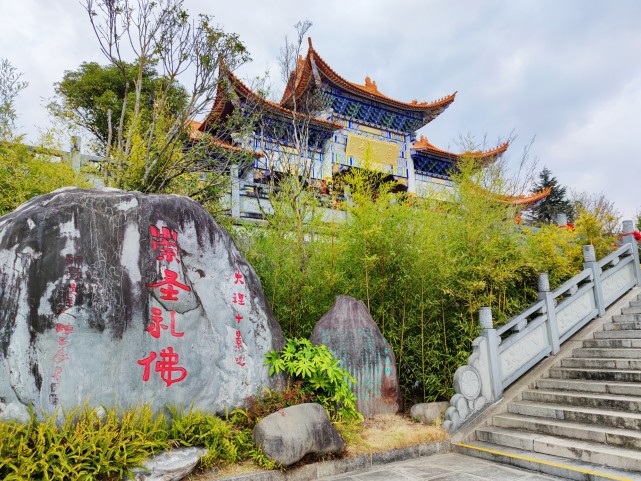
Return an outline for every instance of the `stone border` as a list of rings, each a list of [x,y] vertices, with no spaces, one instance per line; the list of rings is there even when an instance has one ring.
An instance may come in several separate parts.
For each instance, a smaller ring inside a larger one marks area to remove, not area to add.
[[[445,454],[450,452],[450,440],[428,444],[423,444],[386,451],[333,460],[318,462],[283,471],[274,470],[229,476],[221,478],[211,478],[211,481],[311,481],[326,477],[334,476],[354,471],[364,470],[376,466],[409,459],[436,454]]]

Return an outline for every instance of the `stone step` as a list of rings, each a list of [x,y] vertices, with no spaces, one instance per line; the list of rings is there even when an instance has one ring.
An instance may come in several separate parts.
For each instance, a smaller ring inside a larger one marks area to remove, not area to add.
[[[576,406],[615,411],[623,411],[631,413],[641,413],[641,397],[623,396],[624,395],[577,392],[570,391],[542,390],[538,389],[536,390],[527,390],[522,393],[522,400],[544,403],[556,404],[560,404],[568,406]]]
[[[594,332],[594,338],[597,339],[641,339],[641,331],[637,330],[620,330],[616,331],[598,331]]]
[[[593,464],[601,465],[602,464],[617,468],[636,471],[641,471],[641,452],[635,450],[609,446],[587,441],[544,435],[537,433],[513,430],[490,426],[478,429],[476,433],[478,440],[492,444],[511,447],[537,453],[548,454],[570,459],[576,459]]]
[[[625,370],[616,370],[612,369],[606,370],[594,369],[576,368],[556,367],[549,370],[549,377],[559,379],[577,379],[592,380],[607,381],[630,382],[641,382],[641,371]]]
[[[611,427],[604,427],[596,425],[564,421],[556,419],[529,417],[506,413],[494,416],[491,423],[497,427],[537,433],[547,435],[558,436],[623,447],[630,449],[641,449],[641,431],[622,429]]]
[[[574,350],[572,354],[574,358],[600,358],[623,359],[641,359],[641,348],[636,349],[634,348],[579,348]]]
[[[638,296],[637,299],[630,301],[629,306],[630,307],[641,307],[641,300],[638,299]]]
[[[511,447],[498,445],[481,441],[472,441],[474,442],[462,443],[454,446],[455,451],[468,455],[487,460],[521,468],[544,474],[577,481],[641,481],[641,473],[597,465],[574,459],[570,459],[548,454],[538,453]]]
[[[621,309],[621,313],[624,314],[641,314],[641,306],[630,306],[628,307],[624,307]]]
[[[637,383],[610,382],[582,380],[543,378],[535,381],[536,388],[547,390],[568,390],[578,392],[601,393],[607,393],[641,397],[641,384]]]
[[[607,331],[635,330],[641,330],[641,321],[629,322],[631,321],[617,321],[615,322],[604,323],[603,328]]]
[[[623,314],[619,315],[613,315],[611,319],[612,319],[613,322],[637,322],[641,321],[641,314]]]
[[[616,370],[641,370],[641,359],[632,359],[626,358],[622,359],[608,358],[583,358],[576,357],[572,358],[567,358],[561,361],[561,367],[578,368]]]
[[[591,339],[583,341],[583,347],[588,348],[604,348],[608,349],[617,348],[641,348],[641,339]]]
[[[635,413],[619,412],[593,408],[573,406],[568,406],[557,404],[540,403],[529,401],[515,401],[508,404],[508,412],[515,414],[540,418],[549,418],[575,422],[589,424],[595,424],[604,427],[610,427],[635,430],[641,430],[641,414]]]

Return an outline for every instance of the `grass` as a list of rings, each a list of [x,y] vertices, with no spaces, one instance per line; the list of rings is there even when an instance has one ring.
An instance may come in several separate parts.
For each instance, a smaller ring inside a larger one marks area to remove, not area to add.
[[[448,439],[448,433],[439,426],[430,426],[418,423],[407,417],[400,415],[385,414],[371,417],[364,420],[360,429],[348,436],[346,456],[354,456],[407,447],[420,444],[432,443]]]
[[[367,418],[358,426],[353,425],[336,426],[346,442],[347,447],[343,457],[351,457],[385,451],[417,445],[447,440],[449,435],[442,427],[435,425],[430,426],[418,423],[408,417],[402,415],[385,414]],[[207,481],[234,475],[240,475],[260,471],[259,467],[250,461],[246,461],[225,466],[218,469],[205,471],[200,473],[193,473],[185,478],[181,481]]]

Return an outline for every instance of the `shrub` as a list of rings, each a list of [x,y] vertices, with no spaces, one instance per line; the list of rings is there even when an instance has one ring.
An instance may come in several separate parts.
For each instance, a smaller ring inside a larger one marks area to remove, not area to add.
[[[230,423],[226,422],[215,415],[190,408],[186,414],[182,407],[173,406],[169,408],[172,418],[171,426],[169,430],[169,438],[179,445],[186,446],[203,446],[208,449],[208,453],[200,459],[199,467],[204,468],[222,464],[232,463],[241,460],[241,454],[234,440],[236,433]]]
[[[270,376],[284,371],[291,379],[300,381],[304,391],[314,394],[317,400],[329,413],[336,420],[348,421],[362,419],[361,415],[356,409],[356,398],[350,388],[350,383],[356,383],[355,379],[345,370],[340,367],[340,361],[336,359],[325,345],[313,346],[308,339],[288,339],[285,346],[280,352],[273,350],[267,354],[265,364],[270,366]]]
[[[16,422],[0,422],[0,479],[10,481],[29,479],[47,480],[70,479],[83,481],[120,479],[131,474],[132,469],[141,466],[143,461],[149,456],[176,446],[205,446],[209,451],[199,462],[198,469],[223,465],[243,460],[250,460],[267,469],[272,469],[277,465],[267,459],[259,448],[254,448],[251,428],[226,421],[212,414],[193,409],[186,412],[182,407],[169,407],[172,417],[171,424],[163,414],[154,415],[148,404],[121,411],[115,407],[101,414],[85,405],[84,407],[44,416],[40,422],[33,413],[27,425]]]
[[[47,417],[40,423],[33,414],[29,423],[21,424],[16,422],[0,423],[0,479],[8,480],[41,479],[45,480],[60,479],[91,480],[112,477],[119,479],[130,472],[132,468],[138,466],[150,455],[169,448],[171,444],[168,438],[165,416],[154,415],[147,404],[121,413],[114,407],[101,416],[94,410],[86,406],[61,413],[60,425],[56,425],[57,413]]]
[[[263,392],[257,395],[246,397],[245,402],[246,408],[233,411],[232,421],[237,426],[245,428],[253,429],[257,422],[270,414],[290,406],[316,401],[316,395],[304,389],[302,381],[296,381],[287,384],[286,388],[281,391],[265,388]]]

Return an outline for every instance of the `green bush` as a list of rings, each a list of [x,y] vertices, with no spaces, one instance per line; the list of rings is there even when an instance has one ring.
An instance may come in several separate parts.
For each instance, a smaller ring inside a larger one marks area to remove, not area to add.
[[[102,416],[87,406],[62,413],[60,425],[56,424],[56,414],[47,417],[40,423],[33,414],[29,423],[21,424],[16,422],[0,423],[0,478],[8,481],[29,479],[56,480],[68,479],[87,480],[115,478],[119,479],[150,455],[169,448],[171,444],[166,427],[166,419],[161,415],[154,416],[148,405],[119,413],[117,408],[110,409]]]
[[[272,197],[276,214],[269,216],[267,225],[245,232],[242,247],[247,259],[256,269],[268,299],[285,334],[296,339],[309,337],[315,324],[332,305],[336,295],[350,295],[365,302],[373,318],[394,350],[403,398],[406,404],[450,398],[453,393],[452,376],[458,367],[466,363],[475,337],[479,334],[478,309],[483,306],[491,306],[495,324],[500,325],[536,299],[537,277],[540,272],[549,272],[553,288],[582,269],[581,246],[589,240],[599,246],[599,256],[611,249],[611,237],[590,218],[577,219],[575,230],[547,226],[539,231],[520,227],[516,222],[517,209],[490,192],[504,192],[506,181],[500,172],[479,170],[472,161],[459,163],[460,173],[453,175],[452,189],[429,192],[422,199],[395,192],[394,185],[383,182],[381,174],[357,168],[344,176],[342,182],[350,187],[351,199],[345,202],[331,201],[347,214],[345,221],[321,223],[312,203],[305,196],[305,224],[292,214],[300,196]]]
[[[285,346],[280,352],[273,350],[267,354],[265,364],[270,366],[269,374],[274,375],[284,371],[292,380],[299,380],[302,384],[302,389],[309,393],[313,393],[316,399],[330,414],[335,420],[344,421],[359,420],[363,418],[356,409],[356,398],[350,388],[350,383],[356,383],[355,379],[345,370],[340,367],[340,361],[336,359],[325,345],[315,346],[307,339],[288,339]]]
[[[277,466],[265,457],[261,450],[254,447],[250,428],[226,421],[212,414],[193,409],[186,411],[178,407],[169,407],[172,418],[170,423],[162,413],[154,415],[150,407],[145,405],[126,410],[120,410],[115,407],[101,414],[85,405],[84,407],[44,416],[40,422],[33,413],[27,425],[16,422],[0,422],[0,479],[14,481],[29,479],[46,480],[116,480],[130,474],[132,469],[141,466],[143,461],[151,455],[179,446],[205,446],[209,453],[202,457],[198,466],[201,469],[250,459],[263,468],[271,469]]]
[[[25,202],[36,196],[45,194],[62,187],[68,186],[87,187],[88,185],[80,176],[75,174],[68,162],[52,162],[48,159],[34,154],[28,150],[27,145],[4,143],[0,142],[0,216],[9,213]]]

